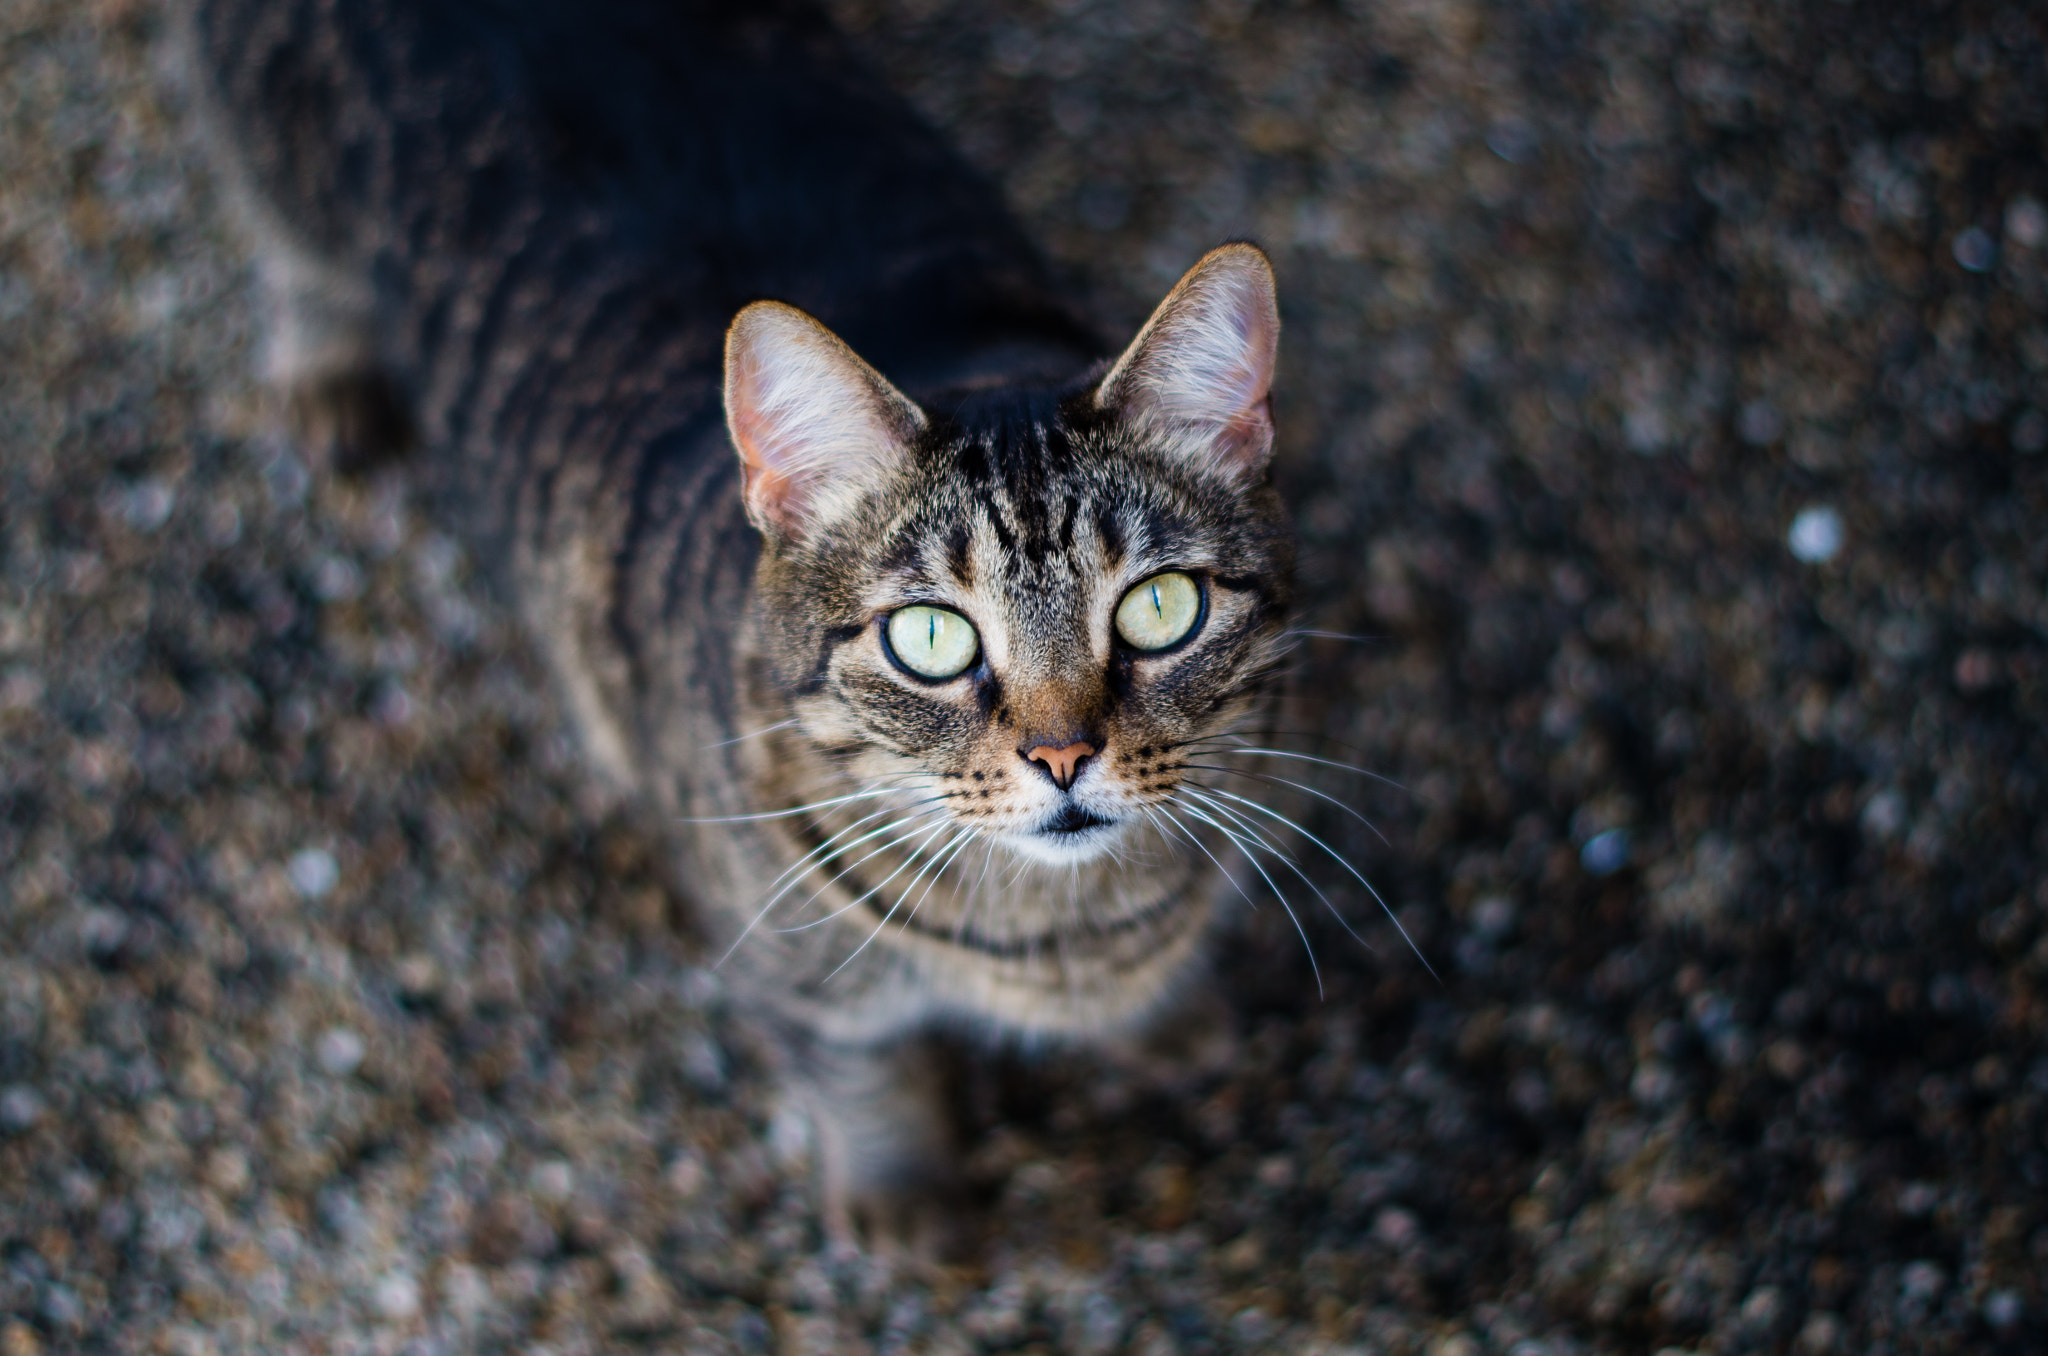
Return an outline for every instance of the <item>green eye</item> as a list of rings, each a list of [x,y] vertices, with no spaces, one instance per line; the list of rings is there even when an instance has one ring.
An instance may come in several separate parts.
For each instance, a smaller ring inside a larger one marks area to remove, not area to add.
[[[1117,632],[1127,644],[1140,651],[1157,651],[1171,646],[1189,634],[1200,616],[1201,592],[1195,581],[1185,573],[1169,572],[1154,576],[1131,589],[1120,602],[1114,619]]]
[[[919,605],[900,609],[890,615],[886,626],[889,646],[898,661],[915,674],[934,681],[954,677],[966,670],[978,655],[978,635],[970,622],[955,612],[935,607]]]

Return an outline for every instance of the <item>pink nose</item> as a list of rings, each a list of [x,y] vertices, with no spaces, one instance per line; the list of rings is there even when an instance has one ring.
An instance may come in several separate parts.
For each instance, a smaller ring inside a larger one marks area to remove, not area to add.
[[[1026,755],[1028,760],[1042,764],[1061,790],[1069,789],[1077,776],[1081,764],[1098,750],[1087,742],[1076,742],[1060,748],[1042,745],[1030,749]]]

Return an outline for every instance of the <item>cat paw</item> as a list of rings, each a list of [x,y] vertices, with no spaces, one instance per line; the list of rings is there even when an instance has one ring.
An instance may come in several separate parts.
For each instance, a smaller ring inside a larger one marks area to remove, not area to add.
[[[835,1245],[856,1249],[912,1272],[927,1275],[955,1271],[971,1263],[973,1238],[965,1195],[958,1184],[949,1180],[826,1191],[822,1209],[826,1235]]]
[[[399,458],[414,444],[416,434],[407,398],[387,373],[377,367],[350,367],[305,377],[293,382],[288,392],[286,416],[292,437],[311,458],[343,475],[361,475]]]

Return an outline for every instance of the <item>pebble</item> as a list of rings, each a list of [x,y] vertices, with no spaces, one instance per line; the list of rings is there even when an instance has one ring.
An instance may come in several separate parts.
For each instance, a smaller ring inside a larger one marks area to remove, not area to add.
[[[293,887],[301,897],[310,901],[322,899],[334,890],[339,880],[339,865],[333,854],[325,848],[311,847],[296,852],[287,863],[287,875]]]
[[[1979,273],[1989,271],[1995,264],[1997,257],[1997,244],[1987,232],[1977,227],[1970,227],[1959,233],[1952,242],[1952,253],[1958,264],[1970,272]]]
[[[383,1275],[376,1283],[373,1295],[374,1306],[379,1314],[388,1320],[399,1321],[413,1317],[420,1311],[421,1291],[418,1281],[410,1272],[394,1271]]]
[[[1596,834],[1584,844],[1580,854],[1581,866],[1592,876],[1603,877],[1615,874],[1628,864],[1631,851],[1631,836],[1626,828],[1612,828]]]
[[[317,1063],[323,1072],[335,1077],[344,1077],[355,1072],[365,1059],[366,1047],[363,1038],[353,1030],[343,1027],[335,1027],[324,1032],[317,1042],[315,1054]]]
[[[43,1117],[47,1109],[45,1099],[35,1088],[17,1083],[0,1092],[0,1131],[18,1134],[33,1128]]]
[[[1820,564],[1831,560],[1840,552],[1845,536],[1844,524],[1837,510],[1829,506],[1821,505],[1802,509],[1794,518],[1786,538],[1788,548],[1797,560],[1810,564]]]

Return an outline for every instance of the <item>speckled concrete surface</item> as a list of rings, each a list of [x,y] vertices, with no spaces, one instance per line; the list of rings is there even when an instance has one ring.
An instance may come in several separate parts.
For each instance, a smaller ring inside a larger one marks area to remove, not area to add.
[[[1284,287],[1283,475],[1301,515],[1309,618],[1305,642],[1286,748],[1370,766],[1405,792],[1304,763],[1315,787],[1375,819],[1387,843],[1307,795],[1283,802],[1372,876],[1442,979],[1433,978],[1335,865],[1305,866],[1375,949],[1305,909],[1317,969],[1270,900],[1246,912],[1217,977],[1239,1032],[1226,1070],[1152,1084],[1085,1060],[973,1060],[960,1079],[989,1217],[984,1265],[929,1285],[824,1249],[808,1199],[806,1127],[779,1107],[635,826],[590,804],[520,637],[395,482],[328,484],[281,443],[250,380],[251,276],[193,152],[148,0],[3,0],[0,36],[0,1356],[50,1351],[1309,1352],[2024,1351],[2048,1338],[2048,834],[2043,828],[2048,652],[2048,34],[2030,5],[1324,3],[839,0],[838,12],[888,74],[993,174],[1109,326],[1128,327],[1205,244],[1249,234],[1274,248]]]

